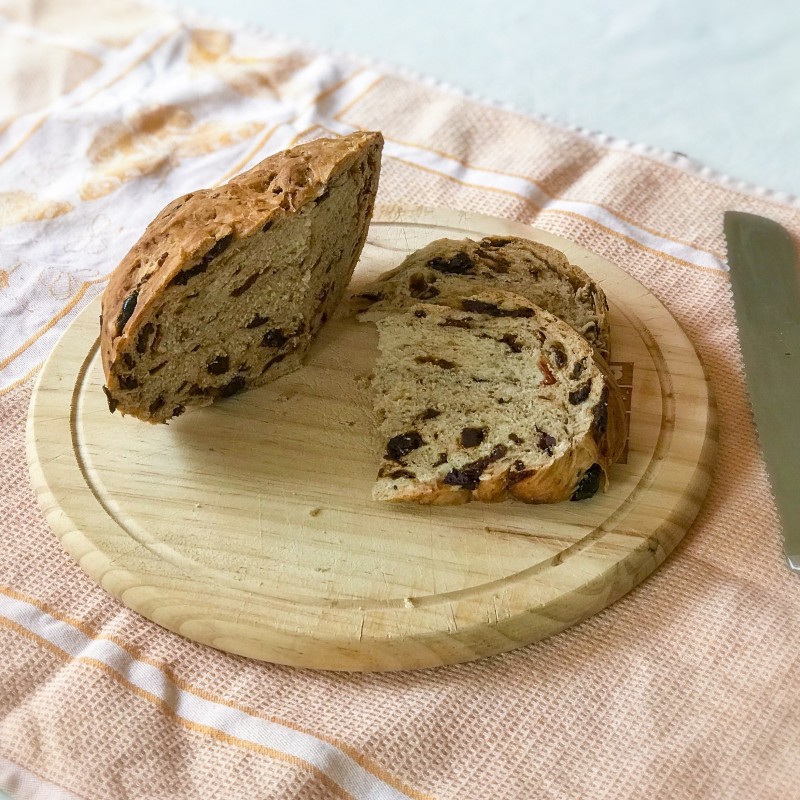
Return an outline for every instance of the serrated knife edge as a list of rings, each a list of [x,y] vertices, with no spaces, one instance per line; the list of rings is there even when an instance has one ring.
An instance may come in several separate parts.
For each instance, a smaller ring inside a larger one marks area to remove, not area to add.
[[[800,275],[794,243],[788,232],[775,221],[743,212],[727,211],[724,218],[728,265],[747,385],[760,442],[784,534],[784,546],[788,567],[800,575]]]

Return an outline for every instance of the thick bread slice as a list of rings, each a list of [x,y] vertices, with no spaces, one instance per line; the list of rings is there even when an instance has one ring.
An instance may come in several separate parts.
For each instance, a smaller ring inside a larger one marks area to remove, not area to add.
[[[373,492],[374,500],[439,504],[503,500],[509,495],[527,502],[544,503],[590,498],[606,480],[607,467],[620,457],[626,438],[625,414],[618,388],[590,344],[562,321],[519,296],[495,290],[463,299],[461,310],[432,304],[420,304],[378,320],[379,350],[373,382],[376,407],[386,451]]]
[[[397,267],[363,290],[358,297],[359,304],[372,303],[362,316],[374,320],[388,311],[406,308],[421,301],[458,307],[461,298],[483,290],[503,290],[518,294],[565,321],[596,347],[605,360],[609,357],[609,329],[607,300],[601,288],[581,269],[571,264],[560,251],[537,242],[517,237],[489,236],[479,241],[440,239],[411,254]]]
[[[319,139],[272,156],[218,188],[195,192],[174,200],[159,214],[113,273],[102,299],[101,350],[109,407],[150,422],[163,422],[191,407],[203,406],[296,369],[319,328],[342,298],[364,243],[377,189],[383,140],[380,133],[358,132],[339,139]]]

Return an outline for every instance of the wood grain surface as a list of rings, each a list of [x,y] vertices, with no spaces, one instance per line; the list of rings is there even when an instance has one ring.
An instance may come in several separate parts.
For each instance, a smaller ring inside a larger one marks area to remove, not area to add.
[[[378,504],[369,498],[383,444],[375,438],[367,379],[376,353],[376,329],[343,314],[325,326],[303,369],[270,384],[156,427],[108,412],[98,351],[98,301],[89,306],[72,324],[43,367],[32,399],[28,423],[28,457],[33,484],[49,523],[66,550],[94,581],[130,608],[173,632],[224,651],[300,667],[362,671],[422,668],[471,660],[535,642],[602,610],[649,575],[681,539],[697,513],[708,486],[716,442],[713,404],[705,374],[692,346],[674,319],[649,291],[616,266],[570,242],[518,223],[447,210],[379,207],[353,283],[354,289],[429,241],[446,236],[521,235],[558,247],[602,284],[611,304],[613,369],[629,400],[630,433],[625,462],[612,467],[610,490],[587,501],[535,507],[514,501],[441,508]]]

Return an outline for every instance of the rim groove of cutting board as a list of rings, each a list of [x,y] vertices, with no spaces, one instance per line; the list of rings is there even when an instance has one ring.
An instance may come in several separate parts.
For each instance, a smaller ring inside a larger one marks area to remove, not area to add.
[[[302,667],[356,670],[414,669],[471,660],[535,642],[600,611],[648,576],[677,544],[693,520],[707,491],[716,444],[715,414],[708,383],[694,349],[671,315],[645,288],[620,269],[571,242],[518,223],[447,209],[378,208],[352,286],[361,285],[428,241],[446,236],[521,235],[558,247],[602,284],[611,304],[613,367],[629,393],[631,429],[627,463],[612,466],[610,491],[585,502],[536,507],[515,502],[434,508],[377,504],[369,498],[382,444],[373,435],[366,381],[378,341],[373,327],[342,316],[328,323],[312,349],[304,368],[271,384],[182,417],[165,426],[152,426],[107,412],[97,349],[99,300],[89,306],[71,325],[42,369],[31,403],[28,424],[28,460],[33,483],[49,523],[67,551],[98,584],[137,612],[174,632],[229,652]]]

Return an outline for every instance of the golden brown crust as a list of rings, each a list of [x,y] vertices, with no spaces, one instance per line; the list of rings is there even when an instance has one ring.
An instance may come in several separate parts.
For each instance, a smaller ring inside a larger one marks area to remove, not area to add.
[[[234,241],[245,237],[295,212],[324,193],[332,180],[344,172],[360,157],[365,148],[380,148],[383,140],[380,133],[360,131],[338,139],[318,139],[269,157],[223,186],[193,192],[173,200],[158,214],[112,274],[102,298],[101,333],[101,358],[107,382],[112,378],[111,367],[120,351],[129,346],[129,339],[138,329],[137,318],[146,313],[151,300],[162,292],[178,272],[198,262],[221,240]]]

